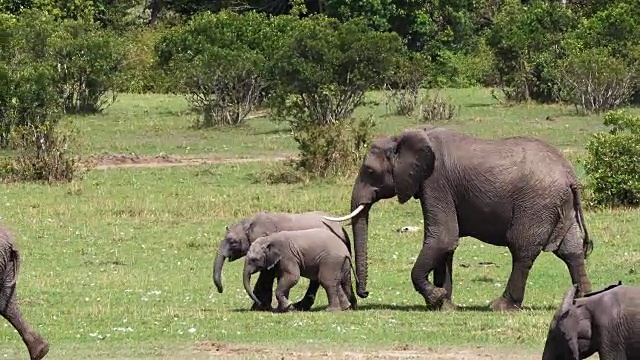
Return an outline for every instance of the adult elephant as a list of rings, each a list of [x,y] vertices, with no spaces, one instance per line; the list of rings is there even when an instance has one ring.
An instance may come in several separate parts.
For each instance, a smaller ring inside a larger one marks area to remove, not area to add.
[[[17,278],[21,263],[21,256],[10,232],[6,229],[0,227],[0,313],[13,327],[18,333],[22,339],[28,350],[30,360],[39,360],[44,358],[49,351],[49,344],[47,340],[30,326],[20,310],[16,293],[17,287]]]
[[[405,130],[400,135],[380,138],[372,143],[353,187],[350,214],[340,218],[326,217],[330,221],[352,220],[356,269],[358,283],[357,292],[360,297],[367,297],[367,251],[369,212],[374,202],[396,196],[402,205],[412,197],[420,200],[424,219],[424,243],[411,272],[414,289],[423,296],[427,304],[434,307],[451,306],[452,284],[452,260],[460,237],[470,236],[490,244],[508,247],[512,257],[512,270],[504,293],[489,305],[494,310],[514,310],[520,308],[523,300],[527,277],[534,261],[542,251],[551,251],[567,264],[573,284],[579,284],[580,292],[590,292],[590,282],[586,273],[584,260],[593,247],[583,220],[578,180],[570,164],[557,149],[539,140],[525,137],[513,137],[495,140],[480,139],[443,128],[426,127]],[[434,283],[429,282],[428,275],[434,271]]]

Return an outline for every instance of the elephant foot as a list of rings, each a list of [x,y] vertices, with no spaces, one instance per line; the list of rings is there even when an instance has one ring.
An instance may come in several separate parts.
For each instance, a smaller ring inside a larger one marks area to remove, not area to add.
[[[522,310],[519,304],[515,304],[515,303],[503,297],[500,297],[492,301],[490,305],[490,309],[494,311],[507,312]]]
[[[438,309],[442,307],[443,303],[446,299],[447,291],[443,288],[434,287],[430,294],[428,295],[427,296],[427,306],[431,308]]]
[[[270,304],[264,305],[258,305],[258,304],[254,302],[251,308],[251,311],[267,311],[271,312],[273,309],[271,305]]]
[[[333,307],[328,307],[327,306],[326,311],[331,312],[339,312],[343,311],[343,308],[340,306],[331,306]]]
[[[439,310],[444,312],[455,311],[459,310],[459,306],[455,305],[451,300],[445,299],[439,309]]]
[[[285,300],[287,301],[282,303],[273,311],[279,313],[284,313],[288,312],[292,310],[296,310],[293,308],[293,304],[288,300]]]
[[[298,311],[310,311],[313,304],[314,304],[315,298],[316,297],[304,297],[303,299],[297,302],[292,305],[293,309],[297,310]]]
[[[43,340],[34,348],[29,348],[30,360],[40,360],[46,356],[49,351],[49,345],[47,341]]]

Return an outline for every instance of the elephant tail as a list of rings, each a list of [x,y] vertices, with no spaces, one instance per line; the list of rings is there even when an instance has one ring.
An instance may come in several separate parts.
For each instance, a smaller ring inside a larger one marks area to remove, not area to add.
[[[353,273],[353,277],[355,282],[356,288],[357,290],[359,287],[359,283],[357,275],[354,267],[353,264],[351,257],[349,257],[351,256],[347,257],[347,261],[349,261],[349,263],[351,270]]]
[[[572,190],[574,211],[576,215],[576,219],[581,229],[584,234],[583,246],[584,258],[586,259],[593,250],[593,241],[589,237],[588,231],[585,223],[583,213],[580,192],[577,184],[573,183],[570,186],[571,192]]]
[[[342,228],[345,241],[345,245],[347,246],[348,250],[350,256],[352,256],[351,243],[350,238],[346,229],[344,227]]]

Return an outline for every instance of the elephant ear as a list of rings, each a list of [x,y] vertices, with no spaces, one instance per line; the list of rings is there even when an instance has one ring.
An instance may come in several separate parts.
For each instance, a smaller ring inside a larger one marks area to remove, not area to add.
[[[247,237],[251,243],[260,237],[268,236],[274,233],[278,232],[278,230],[274,220],[271,216],[261,215],[248,222],[246,230]]]
[[[433,150],[428,137],[424,132],[418,131],[405,131],[398,139],[396,145],[390,149],[388,156],[392,165],[392,174],[396,193],[400,204],[403,204],[418,192],[422,183],[433,173],[435,160],[435,154]]]
[[[265,246],[265,265],[268,271],[272,268],[280,261],[281,257],[280,251],[278,250],[276,246],[272,246],[274,245],[270,243]]]
[[[576,284],[573,284],[566,292],[563,299],[561,306],[558,311],[558,315],[561,320],[567,317],[571,308],[575,302],[575,297],[578,289]]]

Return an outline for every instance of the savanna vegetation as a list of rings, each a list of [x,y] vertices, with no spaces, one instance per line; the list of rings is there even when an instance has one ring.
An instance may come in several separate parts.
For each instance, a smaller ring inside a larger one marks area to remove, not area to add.
[[[211,262],[226,225],[259,211],[325,211],[341,215],[348,210],[352,180],[372,138],[422,124],[440,125],[487,138],[521,135],[536,136],[562,148],[579,173],[588,210],[584,215],[596,248],[586,263],[594,289],[619,281],[634,284],[640,253],[638,207],[640,203],[640,70],[640,3],[636,0],[594,1],[509,0],[449,1],[248,0],[244,1],[151,0],[35,1],[8,0],[0,2],[0,133],[3,224],[14,231],[23,254],[18,291],[26,317],[51,343],[50,358],[204,358],[210,349],[257,357],[261,354],[242,353],[242,345],[302,351],[405,349],[474,349],[526,358],[539,356],[552,313],[570,282],[565,265],[551,254],[542,254],[533,267],[525,298],[525,310],[510,315],[487,312],[487,304],[503,288],[511,267],[507,250],[464,239],[454,259],[454,302],[463,306],[461,311],[445,313],[425,311],[422,300],[412,287],[409,274],[422,239],[422,232],[400,234],[395,230],[406,225],[422,227],[419,202],[382,201],[372,213],[369,253],[369,299],[359,299],[361,310],[337,315],[320,312],[277,314],[249,312],[250,302],[241,285],[241,260],[224,267],[225,292],[218,295],[211,282]],[[132,162],[149,156],[168,164],[198,157],[210,162],[199,166],[104,168],[106,158]],[[0,328],[1,354],[11,358],[23,357],[25,349],[9,324]],[[239,158],[270,158],[291,157],[287,161],[239,162]],[[307,284],[305,279],[293,290],[292,299],[300,297]],[[326,296],[320,291],[315,308],[326,306]]]

